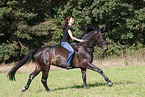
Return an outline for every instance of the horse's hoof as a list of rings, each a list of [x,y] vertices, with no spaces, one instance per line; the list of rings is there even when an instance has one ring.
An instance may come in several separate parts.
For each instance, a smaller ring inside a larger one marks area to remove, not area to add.
[[[23,92],[27,90],[24,88],[20,91]]]
[[[49,88],[48,90],[45,91],[50,92]]]
[[[111,86],[114,84],[112,82],[108,82],[108,85]]]

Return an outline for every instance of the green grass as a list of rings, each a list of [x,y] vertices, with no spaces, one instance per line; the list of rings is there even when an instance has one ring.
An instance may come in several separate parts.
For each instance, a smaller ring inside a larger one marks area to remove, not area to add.
[[[82,79],[80,70],[68,70],[70,71],[62,70],[50,71],[48,79],[48,85],[51,91],[47,92],[42,85],[40,79],[41,81],[41,72],[32,82],[32,83],[27,91],[22,93],[21,90],[25,85],[27,82],[27,78],[28,80],[29,73],[24,72],[20,72],[16,73],[16,81],[9,81],[6,73],[1,73],[0,76],[0,97],[49,97],[98,97],[145,97],[145,66],[126,66],[124,67],[117,67],[101,68],[104,72],[110,79],[114,84],[112,87],[109,87],[102,77],[101,75],[96,72],[89,70],[87,72],[87,83],[88,89],[83,89]]]

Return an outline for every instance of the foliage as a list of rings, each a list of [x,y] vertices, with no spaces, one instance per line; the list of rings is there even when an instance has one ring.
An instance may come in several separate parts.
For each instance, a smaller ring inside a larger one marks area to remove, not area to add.
[[[1,0],[0,3],[0,49],[2,50],[0,53],[0,62],[9,62],[20,59],[31,49],[40,47],[48,45],[59,45],[61,40],[62,34],[62,28],[61,28],[64,23],[64,19],[68,16],[73,16],[75,20],[73,27],[73,35],[76,37],[81,34],[85,26],[91,25],[92,26],[101,28],[106,27],[106,34],[108,38],[107,40],[109,48],[107,55],[118,55],[125,54],[126,50],[131,48],[140,49],[144,47],[145,41],[144,34],[145,36],[145,21],[144,23],[145,17],[145,0],[139,0],[136,1],[132,0],[52,0]]]
[[[0,8],[0,46],[1,50],[2,50],[0,54],[1,54],[0,59],[1,62],[10,62],[14,60],[18,60],[22,58],[30,49],[38,47],[41,47],[43,44],[49,37],[52,31],[51,30],[53,29],[49,29],[52,27],[50,22],[47,21],[43,23],[44,19],[45,19],[43,15],[44,13],[40,15],[39,14],[46,8],[38,8],[43,6],[43,4],[42,3],[40,7],[38,4],[40,2],[36,2],[34,3],[30,1],[18,1],[20,0],[16,1],[12,0],[13,1],[7,1],[6,5],[4,7]],[[29,5],[29,4],[33,5],[31,7]],[[31,8],[34,6],[35,9]],[[44,16],[47,17],[47,16],[48,15]],[[44,3],[46,2],[41,2]],[[50,33],[47,32],[49,31]],[[44,7],[46,7],[45,5]]]

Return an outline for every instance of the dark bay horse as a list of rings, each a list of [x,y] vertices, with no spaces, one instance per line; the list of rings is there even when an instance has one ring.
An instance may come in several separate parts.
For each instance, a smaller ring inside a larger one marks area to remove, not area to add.
[[[48,46],[41,48],[37,49],[37,48],[32,50],[29,52],[27,54],[23,59],[18,62],[16,66],[15,66],[9,71],[8,75],[10,80],[15,80],[15,74],[18,69],[22,66],[28,62],[34,57],[36,62],[36,67],[34,71],[29,75],[29,77],[28,81],[26,85],[22,90],[22,91],[26,91],[29,87],[31,83],[31,82],[42,70],[42,77],[41,81],[47,91],[50,91],[48,87],[47,82],[48,75],[50,68],[51,65],[57,66],[62,68],[66,68],[66,64],[65,63],[67,59],[69,53],[66,49],[61,46]],[[82,36],[82,40],[83,39],[86,41],[83,43],[73,43],[71,44],[75,51],[75,55],[73,59],[73,63],[72,65],[73,69],[76,68],[80,68],[82,73],[82,77],[84,86],[84,88],[87,88],[86,81],[86,69],[89,69],[97,72],[100,73],[108,84],[110,86],[114,85],[113,84],[109,79],[103,72],[101,69],[92,64],[93,58],[93,49],[95,45],[98,45],[103,48],[104,51],[108,50],[107,49],[105,34],[100,30],[94,30],[84,35],[86,36]]]

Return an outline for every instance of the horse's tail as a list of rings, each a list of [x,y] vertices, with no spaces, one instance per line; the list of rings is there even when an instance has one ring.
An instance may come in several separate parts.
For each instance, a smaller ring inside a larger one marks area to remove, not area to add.
[[[34,49],[33,49],[27,53],[25,57],[16,64],[18,65],[16,65],[8,72],[9,80],[15,80],[15,74],[17,70],[25,64],[26,64],[27,61],[29,63],[33,56],[37,51],[39,49],[36,48]]]

